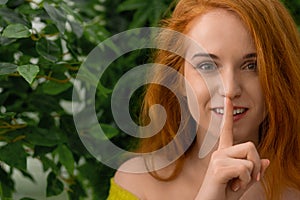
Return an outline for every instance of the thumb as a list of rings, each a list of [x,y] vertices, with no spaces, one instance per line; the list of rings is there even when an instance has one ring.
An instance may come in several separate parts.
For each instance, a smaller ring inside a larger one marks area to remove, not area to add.
[[[263,177],[266,171],[270,164],[270,160],[268,159],[261,159],[261,168],[260,172],[262,177]]]

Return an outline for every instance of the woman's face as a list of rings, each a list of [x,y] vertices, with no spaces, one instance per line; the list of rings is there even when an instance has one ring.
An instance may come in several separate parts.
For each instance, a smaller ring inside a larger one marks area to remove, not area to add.
[[[198,138],[203,139],[207,132],[218,136],[224,112],[224,96],[231,98],[234,108],[234,126],[233,131],[234,139],[234,143],[239,143],[247,141],[252,141],[257,144],[259,127],[265,116],[265,111],[264,96],[261,87],[258,75],[258,70],[256,64],[256,49],[251,36],[242,22],[237,16],[230,12],[220,9],[215,9],[193,20],[189,25],[187,35],[193,39],[202,49],[189,48],[186,56],[190,62],[185,61],[185,77],[193,91],[187,89],[187,93],[189,108],[193,116],[198,123]],[[193,101],[191,97],[192,92],[195,95],[198,102]]]

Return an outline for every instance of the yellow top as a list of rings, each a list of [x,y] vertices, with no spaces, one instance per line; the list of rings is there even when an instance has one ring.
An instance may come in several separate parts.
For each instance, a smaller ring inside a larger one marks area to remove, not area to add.
[[[114,179],[112,178],[110,182],[111,182],[110,188],[109,195],[107,199],[108,200],[138,200],[139,198],[135,196],[135,195],[128,191],[123,188],[115,183]]]

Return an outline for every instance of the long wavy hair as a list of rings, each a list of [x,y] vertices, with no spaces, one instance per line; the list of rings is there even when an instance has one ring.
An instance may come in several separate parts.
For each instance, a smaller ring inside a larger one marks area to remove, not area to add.
[[[261,156],[270,159],[271,163],[266,172],[263,183],[266,194],[268,199],[279,199],[285,188],[294,188],[300,190],[300,115],[300,46],[299,33],[293,19],[287,10],[280,1],[276,0],[180,0],[176,6],[171,17],[162,21],[162,27],[168,29],[183,33],[187,33],[189,23],[196,17],[200,16],[209,11],[216,8],[221,8],[235,13],[245,24],[252,36],[256,47],[260,81],[264,92],[268,114],[261,126],[260,139],[258,150]],[[141,117],[141,123],[145,125],[149,123],[148,111],[151,106],[155,104],[160,104],[165,108],[167,115],[167,120],[162,130],[156,135],[150,138],[142,140],[140,144],[140,152],[151,152],[161,148],[168,144],[175,136],[178,130],[181,119],[185,119],[181,117],[180,106],[176,97],[171,91],[157,84],[151,84],[146,88]],[[158,49],[154,56],[154,62],[169,66],[183,74],[184,68],[184,59],[181,57],[171,52]],[[169,181],[176,177],[181,171],[185,156],[190,151],[186,151],[175,163],[175,166],[172,174],[167,177],[164,177],[155,172],[149,172],[156,178],[162,180]],[[174,82],[174,87],[181,88],[182,82],[158,71],[153,78],[161,83],[167,80]],[[169,45],[181,45],[171,40],[173,36],[162,32],[157,41]],[[178,146],[182,145],[179,141]],[[187,115],[186,119],[190,120]]]

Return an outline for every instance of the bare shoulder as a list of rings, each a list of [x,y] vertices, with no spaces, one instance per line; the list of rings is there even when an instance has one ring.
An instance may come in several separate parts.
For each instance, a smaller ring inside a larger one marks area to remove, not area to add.
[[[127,190],[136,196],[141,199],[161,199],[161,195],[166,195],[171,192],[170,187],[172,185],[171,182],[166,183],[165,181],[161,181],[158,179],[153,177],[149,172],[150,168],[151,168],[151,164],[145,161],[144,157],[136,157],[131,159],[130,159],[120,166],[114,177],[114,182],[121,187]],[[155,164],[162,163],[164,164],[160,165],[155,165],[157,168],[155,169],[153,168],[151,171],[155,170],[155,173],[161,177],[169,177],[172,173],[174,169],[174,164],[164,165],[168,162],[163,162],[163,159],[157,159]],[[159,169],[157,166],[162,166]]]
[[[115,174],[114,179],[115,183],[122,187],[141,199],[145,199],[145,188],[147,188],[147,190],[151,188],[151,182],[152,176],[148,173],[144,163],[143,158],[140,157],[136,157],[131,159],[127,161],[119,167],[119,168]]]
[[[299,200],[300,198],[300,191],[295,189],[289,188],[290,189],[286,189],[283,195],[283,196],[282,200]]]

